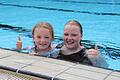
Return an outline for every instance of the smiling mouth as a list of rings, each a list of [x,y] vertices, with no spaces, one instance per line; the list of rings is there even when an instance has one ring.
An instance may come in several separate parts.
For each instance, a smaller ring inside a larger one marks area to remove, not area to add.
[[[74,41],[67,41],[65,42],[69,45],[74,44]]]
[[[40,44],[38,45],[44,46],[48,45],[46,44]]]

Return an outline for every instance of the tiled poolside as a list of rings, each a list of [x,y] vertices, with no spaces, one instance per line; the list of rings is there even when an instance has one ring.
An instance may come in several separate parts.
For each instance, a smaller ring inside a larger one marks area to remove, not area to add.
[[[43,80],[43,77],[46,80],[53,80],[57,79],[70,80],[120,80],[120,72],[111,70],[104,69],[95,67],[89,66],[78,64],[68,62],[54,59],[42,57],[35,56],[31,56],[27,54],[22,54],[18,52],[8,50],[0,49],[0,68],[1,68],[0,72],[0,76],[4,75],[2,73],[1,75],[1,70],[6,69],[10,70],[14,72],[14,74],[23,73],[21,74],[28,75],[36,78],[30,80]],[[13,79],[14,75],[13,77],[9,78],[11,80],[13,80]],[[2,79],[3,77],[0,78],[0,79],[5,80],[8,80],[8,79],[3,79]],[[21,80],[23,80],[22,78]],[[27,80],[26,78],[25,80]]]

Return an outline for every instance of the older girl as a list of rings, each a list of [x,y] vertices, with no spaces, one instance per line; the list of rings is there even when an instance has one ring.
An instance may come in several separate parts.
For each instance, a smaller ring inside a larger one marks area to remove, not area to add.
[[[90,59],[92,55],[92,57],[94,57],[98,54],[98,50],[94,49],[90,49],[88,50],[81,45],[81,43],[83,32],[81,24],[77,21],[75,20],[71,20],[67,22],[64,27],[64,32],[63,39],[64,43],[61,47],[61,48],[58,58],[61,59],[69,61],[82,63],[85,64],[93,65],[93,64]]]

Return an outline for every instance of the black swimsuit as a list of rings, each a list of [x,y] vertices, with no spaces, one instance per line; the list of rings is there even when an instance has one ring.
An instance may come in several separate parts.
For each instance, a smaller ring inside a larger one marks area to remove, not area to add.
[[[68,55],[66,55],[62,54],[62,50],[60,50],[59,56],[56,58],[63,60],[69,61],[71,62],[75,62],[78,63],[76,62],[89,65],[92,65],[91,61],[90,61],[86,55],[86,51],[85,53],[86,49],[87,48],[84,48],[79,51],[75,53]],[[61,47],[60,45],[59,49]],[[58,49],[58,46],[57,47]]]
[[[84,64],[92,65],[91,61],[89,60],[87,56],[84,55],[86,54],[85,51],[87,49],[84,48],[79,51],[79,52],[68,55],[65,55],[61,53],[62,51],[61,49],[59,55],[57,58],[60,59],[72,62],[78,62]]]

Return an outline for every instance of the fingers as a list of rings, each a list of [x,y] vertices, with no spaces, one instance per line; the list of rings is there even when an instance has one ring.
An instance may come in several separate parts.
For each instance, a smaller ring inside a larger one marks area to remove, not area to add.
[[[98,47],[96,46],[95,45],[95,49],[88,49],[87,52],[88,56],[89,56],[93,57],[98,55],[99,53]]]
[[[87,49],[87,54],[90,55],[97,55],[98,53],[99,52],[95,49],[89,49],[88,51]]]
[[[30,53],[30,54],[28,55],[33,56],[35,55]]]

